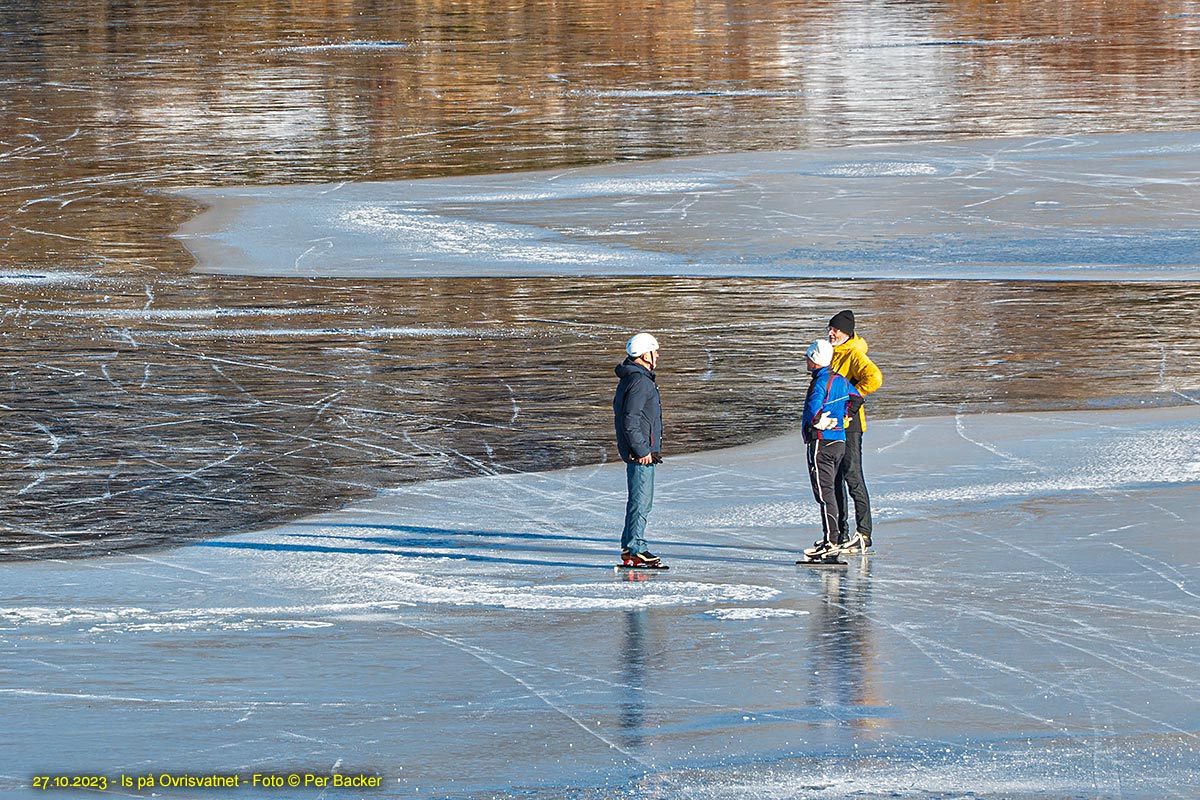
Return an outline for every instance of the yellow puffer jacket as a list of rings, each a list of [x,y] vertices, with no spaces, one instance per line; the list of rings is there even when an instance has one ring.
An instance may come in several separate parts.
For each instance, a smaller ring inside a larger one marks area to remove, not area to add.
[[[883,376],[881,371],[868,356],[868,343],[861,337],[856,335],[840,345],[834,347],[834,353],[831,367],[837,372],[847,378],[864,397],[879,389],[883,383]],[[866,430],[865,406],[858,411],[859,422],[862,430]]]

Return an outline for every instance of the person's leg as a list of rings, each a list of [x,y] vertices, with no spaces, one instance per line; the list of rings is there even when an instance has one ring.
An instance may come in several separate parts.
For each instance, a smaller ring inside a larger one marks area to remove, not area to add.
[[[627,463],[627,483],[628,495],[624,527],[621,540],[622,551],[637,553],[647,550],[645,539],[645,529],[648,516],[652,509],[654,488],[654,465],[644,465],[633,463]]]
[[[837,528],[838,532],[837,543],[845,542],[850,538],[849,525],[848,521],[849,515],[850,499],[847,494],[846,470],[848,459],[844,459],[835,476],[833,490],[833,496],[836,503]]]
[[[857,532],[869,541],[872,534],[872,518],[869,495],[863,474],[862,453],[862,445],[863,435],[862,431],[847,430],[846,452],[839,474],[844,477],[845,484],[854,505]],[[846,516],[841,516],[840,523],[845,526]]]
[[[810,480],[822,523],[822,533],[826,541],[835,545],[838,540],[837,515],[837,504],[833,494],[834,481],[845,450],[844,441],[818,441],[810,442],[808,448],[808,457]]]

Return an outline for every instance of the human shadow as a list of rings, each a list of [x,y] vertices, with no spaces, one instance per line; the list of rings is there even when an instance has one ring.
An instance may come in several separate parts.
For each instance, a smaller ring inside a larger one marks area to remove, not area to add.
[[[385,545],[378,547],[357,547],[275,542],[237,542],[221,540],[196,542],[193,546],[274,552],[318,553],[360,555],[388,555],[442,562],[446,560],[501,565],[514,565],[589,570],[611,570],[611,566],[571,561],[557,561],[528,558],[517,558],[457,552],[453,553],[435,552],[392,546],[387,542],[372,542]],[[359,539],[355,541],[370,541]]]
[[[456,529],[425,526],[372,523],[341,523],[304,522],[293,523],[293,527],[305,527],[321,529],[351,529],[389,531],[399,533],[410,533],[425,537],[433,536],[494,538],[539,541],[545,540],[556,541],[574,541],[604,543],[612,541],[612,537],[592,537],[563,534],[550,534],[472,529]]]
[[[288,538],[366,542],[390,547],[409,548],[440,548],[455,549],[463,547],[463,539],[480,538],[489,540],[487,547],[497,550],[520,550],[527,553],[532,550],[564,554],[578,554],[580,549],[569,547],[539,547],[537,543],[576,542],[613,545],[615,551],[617,541],[615,537],[592,537],[563,533],[541,533],[472,529],[459,529],[412,525],[372,523],[297,523],[291,527],[305,527],[325,531],[334,529],[394,532],[397,536],[357,536],[322,533],[287,533]],[[747,546],[700,542],[669,542],[664,545],[672,551],[683,551],[676,558],[692,561],[730,564],[757,565],[762,563],[760,559],[744,556],[733,556],[723,552],[703,554],[704,550],[723,551],[733,549],[744,551],[754,550],[766,553],[789,553],[787,548]]]

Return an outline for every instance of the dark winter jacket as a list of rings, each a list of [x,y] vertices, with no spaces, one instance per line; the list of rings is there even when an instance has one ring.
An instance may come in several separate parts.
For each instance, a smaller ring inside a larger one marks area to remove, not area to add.
[[[613,398],[614,421],[618,450],[623,461],[632,462],[651,454],[661,453],[662,425],[661,401],[654,372],[635,362],[633,358],[628,358],[614,369],[620,379]]]
[[[828,367],[822,367],[811,371],[812,377],[806,396],[802,422],[803,441],[808,442],[816,440],[833,440],[846,441],[844,423],[848,401],[853,397],[858,397],[858,393],[846,378]],[[828,412],[829,416],[837,421],[837,425],[830,430],[818,430],[812,426],[815,421],[820,418],[822,411]]]

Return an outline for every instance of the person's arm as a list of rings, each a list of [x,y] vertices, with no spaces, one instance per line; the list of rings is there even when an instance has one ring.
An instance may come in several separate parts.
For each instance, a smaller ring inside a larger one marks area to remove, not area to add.
[[[881,371],[873,361],[866,354],[857,354],[851,371],[852,377],[851,381],[858,393],[864,397],[881,388],[883,381],[883,376]]]
[[[849,383],[849,393],[846,408],[846,417],[849,418],[857,414],[864,404],[864,399],[862,395],[852,383]]]

